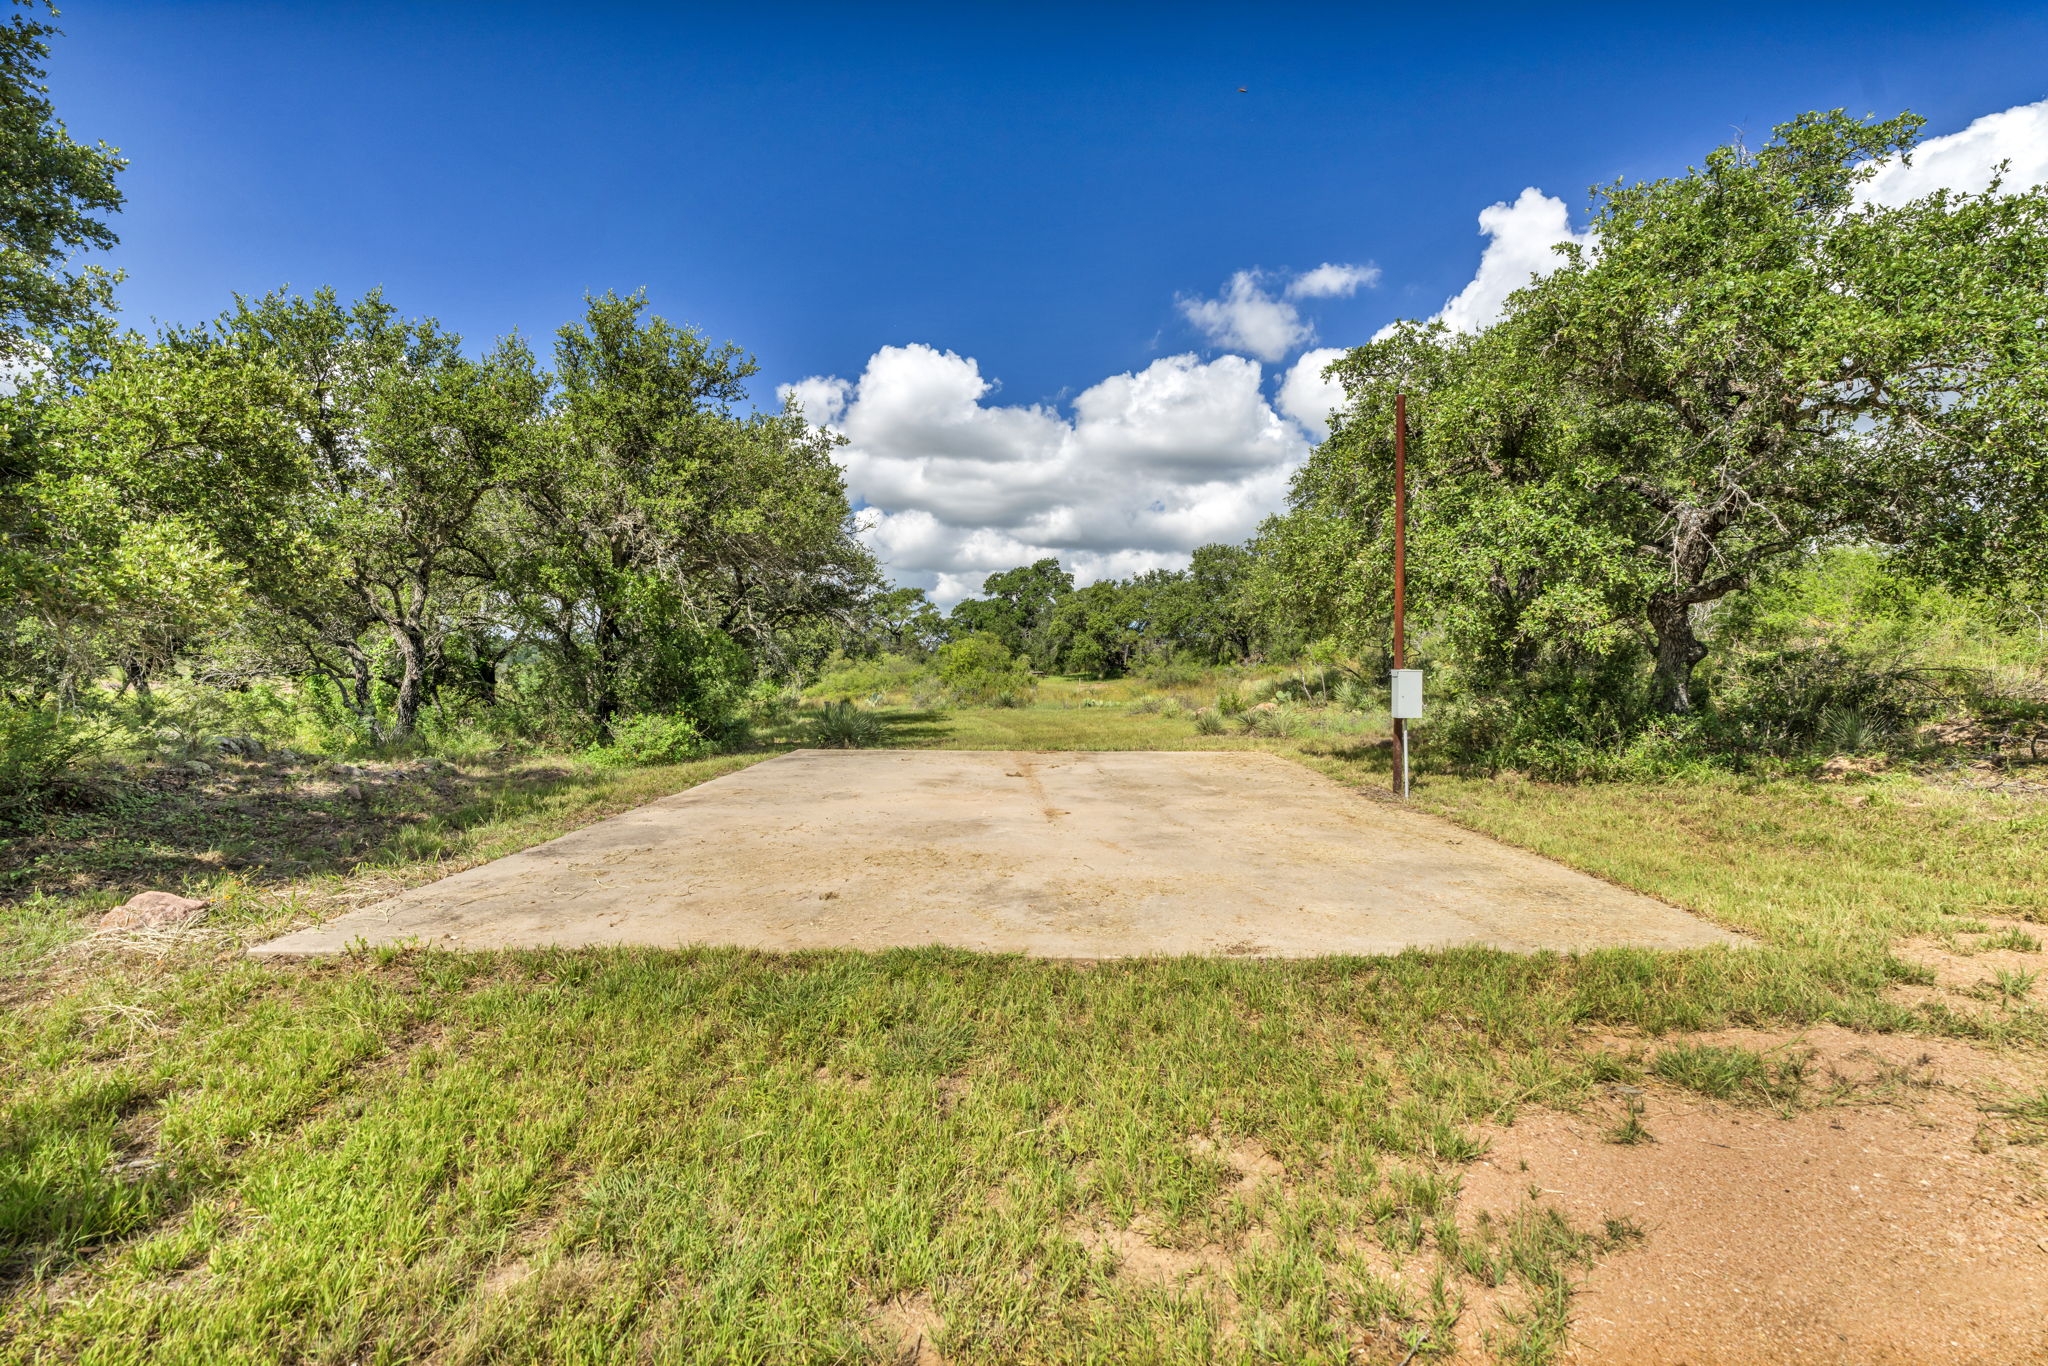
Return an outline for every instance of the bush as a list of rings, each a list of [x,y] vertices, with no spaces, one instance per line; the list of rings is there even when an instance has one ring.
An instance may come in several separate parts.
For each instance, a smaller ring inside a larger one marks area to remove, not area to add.
[[[947,644],[939,650],[934,673],[938,681],[956,701],[969,704],[1018,706],[1035,685],[1028,670],[1016,659],[996,636],[982,631]]]
[[[1151,658],[1137,671],[1141,677],[1157,686],[1165,688],[1190,687],[1201,682],[1205,671],[1202,666],[1189,660],[1168,655]]]
[[[1239,719],[1245,733],[1252,737],[1283,738],[1297,734],[1300,729],[1300,720],[1292,711],[1272,703],[1263,703],[1243,713]]]
[[[1384,705],[1384,690],[1375,688],[1360,680],[1353,678],[1347,678],[1337,683],[1331,692],[1331,698],[1337,705],[1353,711],[1365,712]]]
[[[614,724],[611,744],[590,748],[588,758],[603,766],[628,767],[679,763],[704,756],[714,748],[689,717],[678,714],[659,715],[643,714],[626,718]]]
[[[864,711],[850,701],[828,702],[809,720],[808,731],[813,745],[824,748],[865,748],[879,744],[886,738],[886,728],[881,718],[872,712]]]
[[[71,794],[76,789],[78,768],[101,752],[103,741],[100,729],[74,712],[62,712],[46,707],[23,707],[0,703],[0,826],[15,825]]]
[[[914,692],[927,675],[927,669],[920,661],[901,655],[887,654],[868,659],[852,660],[840,653],[827,660],[817,681],[808,691],[812,696],[838,701],[867,696]]]
[[[1223,734],[1227,728],[1224,716],[1214,709],[1204,708],[1196,711],[1193,715],[1193,720],[1198,733],[1206,735]]]

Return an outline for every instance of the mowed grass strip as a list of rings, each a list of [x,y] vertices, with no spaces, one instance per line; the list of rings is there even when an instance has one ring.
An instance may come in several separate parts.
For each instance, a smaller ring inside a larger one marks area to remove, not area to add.
[[[270,891],[224,882],[216,945],[189,943],[160,958],[64,951],[83,921],[51,899],[15,909],[2,932],[13,980],[0,999],[0,1361],[895,1361],[924,1341],[953,1361],[1426,1361],[1483,1332],[1511,1359],[1548,1360],[1562,1342],[1577,1271],[1635,1231],[1567,1227],[1537,1203],[1452,1222],[1460,1167],[1522,1106],[1583,1106],[1602,1084],[1654,1079],[1749,1103],[1792,1104],[1797,1086],[1740,1051],[1649,1040],[1624,1058],[1604,1041],[1735,1023],[1944,1032],[2037,1050],[2042,1012],[2015,999],[1907,1008],[1886,989],[1920,971],[1890,952],[1899,935],[1987,928],[1978,916],[2041,920],[2048,852],[2039,805],[1907,784],[1708,783],[1570,788],[1427,777],[1424,808],[1688,906],[1760,940],[1755,950],[1519,957],[1482,950],[1303,962],[1175,960],[1073,965],[935,951],[774,956],[722,951],[454,955],[409,950],[293,967],[241,961],[235,946],[348,894],[422,880],[751,761],[747,757],[526,788],[413,827],[354,876]],[[1362,787],[1384,782],[1384,757],[1349,740],[1197,736],[1185,715],[1050,706],[895,720],[910,742],[973,748],[1272,748]]]

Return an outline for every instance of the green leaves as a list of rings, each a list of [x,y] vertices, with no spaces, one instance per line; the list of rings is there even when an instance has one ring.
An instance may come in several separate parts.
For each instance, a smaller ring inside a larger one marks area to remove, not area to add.
[[[2048,191],[1931,196],[1899,207],[1864,202],[1859,191],[1879,159],[1909,152],[1920,120],[1859,121],[1838,112],[1801,116],[1760,149],[1722,147],[1683,177],[1605,187],[1595,197],[1594,244],[1512,297],[1505,319],[1477,338],[1409,325],[1339,363],[1350,401],[1332,436],[1297,477],[1289,515],[1265,536],[1321,612],[1362,644],[1384,629],[1393,394],[1410,394],[1414,606],[1468,667],[1500,678],[1525,673],[1541,660],[1610,653],[1639,639],[1653,652],[1659,704],[1676,713],[1694,708],[1690,675],[1705,651],[1694,630],[1697,611],[1821,543],[1864,540],[1899,546],[1902,563],[1976,587],[2042,580],[2048,547]]]
[[[18,350],[27,330],[80,322],[108,307],[113,276],[96,268],[67,269],[75,251],[112,248],[117,239],[106,219],[124,200],[114,181],[127,162],[103,142],[88,146],[74,141],[57,117],[42,82],[55,28],[17,10],[0,29],[0,163],[7,171],[0,179],[0,354]]]

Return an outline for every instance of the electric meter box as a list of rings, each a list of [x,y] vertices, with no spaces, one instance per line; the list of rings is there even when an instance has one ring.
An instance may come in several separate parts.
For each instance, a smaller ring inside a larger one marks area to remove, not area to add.
[[[1391,716],[1396,719],[1420,719],[1423,715],[1423,671],[1418,669],[1397,669],[1391,671]]]

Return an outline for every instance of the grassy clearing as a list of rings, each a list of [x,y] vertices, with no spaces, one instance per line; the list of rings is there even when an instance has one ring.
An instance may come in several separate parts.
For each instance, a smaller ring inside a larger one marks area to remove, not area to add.
[[[895,1361],[922,1338],[952,1361],[1428,1361],[1484,1334],[1507,1359],[1548,1360],[1565,1336],[1573,1278],[1641,1230],[1569,1227],[1542,1204],[1452,1215],[1460,1165],[1523,1106],[1585,1106],[1602,1088],[1659,1084],[1779,1110],[1819,1098],[1794,1058],[1655,1035],[1735,1024],[1809,1024],[1971,1035],[2032,1052],[2044,1040],[2041,1010],[2011,997],[1907,1007],[1889,989],[1925,974],[1891,952],[1898,937],[1940,932],[2022,947],[1983,918],[2048,922],[2048,808],[1910,783],[1554,787],[1430,778],[1426,808],[1688,906],[1760,939],[1757,950],[1516,957],[1482,950],[1288,963],[1188,960],[1070,965],[932,951],[775,957],[734,952],[390,953],[308,966],[254,965],[234,953],[243,939],[513,849],[763,756],[753,754],[658,770],[506,770],[469,789],[408,788],[417,818],[363,834],[360,856],[298,876],[258,864],[186,880],[219,898],[212,933],[153,955],[67,949],[119,879],[15,900],[0,932],[0,1361]],[[1274,750],[1365,788],[1385,783],[1385,757],[1366,734],[1200,735],[1186,710],[1054,684],[1034,708],[886,716],[891,742],[966,748],[1254,748]],[[2040,1100],[2026,1092],[1996,1116],[2015,1142],[2038,1142]]]

